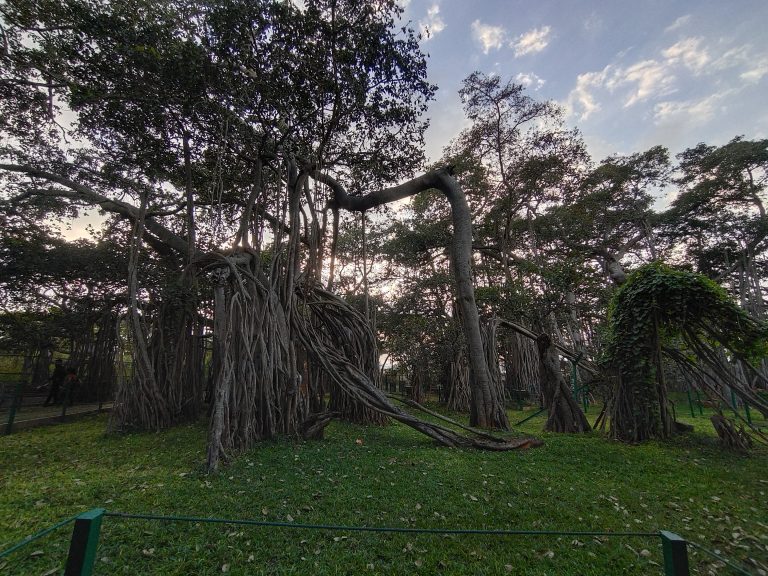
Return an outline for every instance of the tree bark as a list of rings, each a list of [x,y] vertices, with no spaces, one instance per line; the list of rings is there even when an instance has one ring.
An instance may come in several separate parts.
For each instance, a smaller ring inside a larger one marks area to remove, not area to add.
[[[539,353],[539,369],[544,406],[548,411],[548,418],[543,429],[554,432],[585,432],[590,431],[591,427],[580,407],[573,397],[560,368],[558,354],[550,336],[546,334],[541,334],[536,341]]]

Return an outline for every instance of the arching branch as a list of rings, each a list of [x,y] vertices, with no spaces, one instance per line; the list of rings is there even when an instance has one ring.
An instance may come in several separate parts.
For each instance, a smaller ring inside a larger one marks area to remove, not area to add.
[[[471,213],[462,189],[453,177],[453,166],[448,166],[422,175],[396,186],[371,192],[362,196],[350,196],[342,185],[332,177],[317,170],[309,171],[311,177],[328,185],[333,193],[332,206],[351,211],[363,211],[409,197],[431,189],[436,189],[443,193],[450,203],[453,228],[452,254],[458,302],[462,312],[461,317],[469,351],[470,368],[472,375],[472,399],[470,419],[471,425],[481,427],[494,427],[507,429],[509,424],[503,404],[503,398],[499,398],[491,383],[481,336],[479,315],[475,299],[472,281],[472,234]]]

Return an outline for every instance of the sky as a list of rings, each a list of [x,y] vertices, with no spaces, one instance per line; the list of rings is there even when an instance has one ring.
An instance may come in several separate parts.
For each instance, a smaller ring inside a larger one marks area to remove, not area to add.
[[[428,113],[431,123],[427,136],[427,155],[433,162],[439,159],[443,147],[466,125],[458,92],[463,79],[475,70],[524,84],[532,98],[557,101],[566,111],[566,124],[580,128],[595,162],[613,154],[630,154],[663,144],[674,155],[701,142],[720,146],[740,134],[749,139],[768,138],[768,0],[535,0],[399,0],[405,11],[403,17],[412,27],[428,31],[421,48],[428,54],[429,81],[440,87]]]

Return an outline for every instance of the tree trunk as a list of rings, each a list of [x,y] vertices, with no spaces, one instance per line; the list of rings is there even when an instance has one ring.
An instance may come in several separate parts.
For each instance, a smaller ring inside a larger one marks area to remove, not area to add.
[[[541,334],[536,341],[539,353],[539,370],[544,407],[548,410],[548,418],[544,427],[545,431],[558,432],[585,432],[590,431],[591,427],[580,407],[573,397],[571,391],[564,378],[559,363],[559,355],[548,334]]]
[[[447,362],[448,368],[448,392],[447,407],[451,410],[465,413],[469,411],[470,403],[469,369],[467,357],[462,344]]]
[[[535,342],[515,332],[505,338],[505,351],[504,355],[506,379],[506,387],[509,393],[522,397],[526,396],[530,398],[538,399],[541,395],[540,384],[538,355]]]

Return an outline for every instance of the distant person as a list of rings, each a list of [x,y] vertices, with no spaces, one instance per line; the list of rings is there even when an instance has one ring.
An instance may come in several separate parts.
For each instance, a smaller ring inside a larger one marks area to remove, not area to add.
[[[49,379],[51,383],[49,393],[44,403],[44,407],[50,404],[59,404],[59,392],[61,387],[65,380],[67,373],[64,367],[61,359],[56,359],[53,372]]]
[[[66,374],[63,385],[64,389],[64,399],[68,405],[72,403],[75,397],[76,391],[80,383],[77,374],[76,367],[70,367],[66,370]]]

